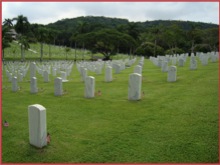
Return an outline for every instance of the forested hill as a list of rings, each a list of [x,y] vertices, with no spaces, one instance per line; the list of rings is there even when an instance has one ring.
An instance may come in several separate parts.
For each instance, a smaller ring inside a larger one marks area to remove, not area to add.
[[[170,20],[157,20],[153,21],[147,21],[139,24],[143,24],[143,25],[145,28],[157,26],[161,25],[164,26],[169,26],[173,24],[175,24],[179,26],[184,30],[191,30],[192,26],[195,28],[202,29],[214,28],[218,28],[219,25],[210,23],[197,22],[187,21]]]
[[[126,19],[113,18],[109,18],[101,16],[97,17],[93,16],[89,16],[83,17],[84,16],[70,19],[66,19],[58,20],[57,22],[48,24],[47,27],[52,28],[58,30],[64,30],[64,29],[68,31],[71,30],[76,30],[79,25],[81,24],[85,24],[90,26],[90,28],[116,28],[117,26],[124,25],[128,24],[130,22]],[[89,30],[93,30],[95,29],[91,29]]]
[[[130,23],[135,23],[140,26],[139,27],[144,29],[147,28],[152,28],[158,26],[170,26],[174,24],[178,25],[179,26],[184,30],[191,30],[192,27],[200,29],[216,28],[220,25],[210,23],[196,22],[188,21],[168,20],[159,20],[140,22],[130,22],[126,19],[114,18],[105,17],[101,16],[90,16],[82,17],[84,16],[80,17],[67,19],[58,20],[57,22],[46,25],[47,27],[59,30],[71,31],[76,30],[79,24],[85,24],[89,25],[91,29],[89,31],[94,29],[95,28],[114,28],[129,24]]]
[[[89,50],[93,53],[99,52],[105,56],[105,59],[109,59],[111,55],[114,55],[118,53],[129,54],[133,54],[147,56],[153,56],[171,54],[179,54],[187,52],[204,52],[219,51],[219,25],[208,23],[172,20],[160,20],[140,22],[131,22],[126,19],[113,18],[109,18],[101,16],[90,16],[67,19],[63,19],[47,25],[33,24],[29,24],[27,17],[20,15],[16,18],[17,22],[13,27],[10,19],[5,20],[3,24],[4,29],[3,34],[3,49],[9,46],[11,39],[7,41],[7,34],[11,34],[10,29],[13,28],[21,37],[18,38],[19,42],[40,42],[42,46],[44,43],[80,49],[85,49]]]

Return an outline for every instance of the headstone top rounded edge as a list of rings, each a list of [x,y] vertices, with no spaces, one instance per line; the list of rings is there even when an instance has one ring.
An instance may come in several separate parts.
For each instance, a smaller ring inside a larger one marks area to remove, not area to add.
[[[45,110],[47,109],[43,106],[39,104],[32,104],[34,105],[29,105],[28,108],[33,107],[39,109],[40,111]]]

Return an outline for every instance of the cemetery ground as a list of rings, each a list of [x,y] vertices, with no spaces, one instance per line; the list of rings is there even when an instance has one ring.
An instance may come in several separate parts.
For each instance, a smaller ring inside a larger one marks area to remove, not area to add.
[[[198,61],[198,70],[189,70],[189,58],[184,67],[177,67],[177,81],[171,83],[167,82],[167,73],[163,73],[160,68],[155,66],[150,60],[145,59],[142,75],[142,90],[145,93],[140,101],[128,101],[128,84],[129,74],[133,73],[134,67],[138,63],[138,58],[136,63],[117,74],[113,73],[113,81],[108,83],[104,82],[104,71],[100,76],[88,70],[88,76],[95,76],[95,91],[101,90],[101,95],[91,99],[84,98],[84,84],[81,80],[80,76],[75,64],[67,82],[63,84],[64,96],[54,96],[54,77],[50,74],[50,83],[43,83],[43,77],[37,73],[39,93],[35,94],[30,94],[30,77],[29,71],[22,82],[17,83],[21,90],[14,92],[11,91],[11,84],[8,80],[4,70],[2,80],[2,121],[6,120],[10,123],[9,127],[2,127],[2,162],[7,163],[16,163],[20,162],[33,163],[135,163],[219,163],[218,124],[218,63],[210,63],[206,66],[202,66]],[[41,104],[46,108],[47,118],[47,130],[51,135],[51,143],[42,149],[37,149],[29,144],[28,121],[28,106],[33,104]]]

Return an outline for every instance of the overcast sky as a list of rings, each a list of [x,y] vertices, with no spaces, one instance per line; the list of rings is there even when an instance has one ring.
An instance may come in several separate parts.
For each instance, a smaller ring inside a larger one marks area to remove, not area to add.
[[[22,15],[27,17],[30,23],[46,24],[55,22],[61,19],[68,18],[73,18],[81,16],[101,16],[117,18],[123,18],[132,21],[136,22],[140,21],[142,22],[154,20],[179,20],[201,22],[219,24],[219,2],[2,2],[2,22],[8,18],[13,18],[19,15]]]

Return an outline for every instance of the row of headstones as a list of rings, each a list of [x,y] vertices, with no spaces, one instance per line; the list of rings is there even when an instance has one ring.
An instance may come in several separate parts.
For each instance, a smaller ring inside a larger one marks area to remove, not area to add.
[[[36,70],[36,65],[35,63],[31,63],[30,68],[31,84],[31,93],[37,93],[38,91],[37,85]],[[105,81],[107,82],[111,82],[112,80],[112,68],[111,66],[107,66],[106,68]],[[18,84],[17,78],[15,75],[12,79],[12,91],[15,92],[19,89]],[[83,67],[81,67],[81,74],[82,80],[84,83],[87,76],[87,69]],[[60,71],[61,75],[61,78],[62,82],[67,82],[67,76],[66,72],[64,72]],[[49,82],[49,75],[47,71],[45,71],[43,72],[44,82]]]
[[[97,74],[102,74],[102,70],[104,65],[104,61],[100,61],[92,62],[81,61],[81,62],[76,63],[77,69],[81,74],[82,67],[87,69],[88,70],[92,71],[90,72],[95,72]]]
[[[153,57],[151,57],[150,60],[155,64],[156,64],[161,67],[161,71],[164,72],[168,72],[167,79],[168,82],[175,82],[176,80],[176,74],[177,70],[176,66],[168,66],[168,61],[164,60],[168,58],[163,58],[165,59],[160,61],[162,61],[161,65],[158,65],[157,60],[161,60],[159,59],[160,57],[157,59],[156,59]],[[198,55],[198,57],[203,65],[207,65],[208,63],[209,57],[211,60],[211,62],[216,62],[218,59],[218,52],[216,53],[212,52],[207,54],[202,53]],[[190,59],[190,70],[196,70],[197,68],[197,62],[196,57],[192,52]],[[184,66],[184,65],[186,58],[185,59],[180,57],[179,60],[179,66]],[[175,60],[175,56],[170,56],[172,61],[173,57]]]
[[[12,82],[12,78],[15,76],[16,77],[18,77],[20,82],[24,80],[23,79],[26,75],[28,71],[29,67],[29,63],[25,63],[22,65],[18,65],[15,61],[15,63],[8,62],[10,63],[5,64],[4,67],[3,67],[6,73],[6,75],[8,79],[9,82]]]
[[[64,83],[64,81],[68,81],[67,78],[68,74],[69,76],[72,70],[73,64],[72,62],[60,61],[62,62],[48,62],[44,63],[40,62],[36,64],[37,63],[33,62],[29,65],[29,62],[26,68],[24,70],[24,64],[23,67],[20,69],[16,66],[19,66],[17,65],[11,65],[12,70],[16,73],[10,73],[6,68],[6,74],[10,82],[11,82],[13,77],[17,77],[20,83],[26,75],[27,72],[30,67],[30,80],[32,77],[36,77],[36,71],[41,75],[43,76],[44,80],[44,82],[49,82],[49,74],[51,74],[51,65],[52,67],[52,72],[53,76],[57,76],[57,72],[61,77]],[[115,71],[116,73],[120,73],[121,70],[125,69],[125,67],[124,63],[119,60],[116,60],[111,63],[110,61],[105,62],[106,66],[113,66],[113,69],[115,66]],[[102,61],[98,61],[100,62],[96,63],[98,66],[96,70],[98,74],[101,74],[102,71],[101,71],[104,64],[104,62]],[[108,77],[112,77],[110,75],[110,68],[108,68],[106,72],[107,72],[106,79],[108,79],[107,82],[112,81],[112,78],[108,78]],[[83,74],[82,67],[78,65],[77,66],[77,67],[81,74],[83,80],[84,82]],[[133,64],[134,63],[136,59],[129,60],[127,59],[124,61],[130,64],[129,65]],[[84,63],[86,64],[91,66],[91,62],[87,62],[89,63]],[[119,61],[124,64],[115,64],[119,62]],[[23,71],[20,74],[20,70]],[[61,70],[62,68],[62,72]],[[18,71],[18,75],[17,73]]]
[[[129,92],[128,97],[129,95],[129,100],[139,100],[140,98],[140,90],[136,90],[141,88],[139,81],[141,82],[142,67],[144,63],[144,57],[142,57],[139,62],[139,63],[136,67],[133,74],[130,75],[129,86]],[[95,85],[95,78],[91,76],[87,76],[87,69],[83,67],[81,67],[82,77],[82,79],[85,83],[85,96],[86,98],[90,98],[94,97]],[[59,77],[56,77],[54,81],[54,94],[55,96],[59,96],[63,95],[63,86],[62,88],[63,79]],[[107,65],[106,69],[105,80],[107,82],[111,82],[112,80],[112,67],[108,65]],[[37,83],[37,78],[32,76],[31,81],[31,93],[36,93],[38,92]],[[13,91],[17,91],[17,85],[16,78],[15,76],[13,80],[12,87]],[[32,64],[30,68],[34,68],[32,66],[35,66],[33,62]],[[47,71],[43,72],[46,73],[47,73]],[[31,76],[35,75],[31,73],[33,75]],[[138,96],[137,94],[138,92]]]
[[[34,63],[31,63],[30,68],[30,78],[35,77],[36,77],[36,72],[37,70],[39,74],[43,76],[44,80],[44,82],[49,82],[50,80],[49,81],[49,76],[51,73],[51,66],[49,65],[47,66],[43,65],[43,67],[36,66],[36,63],[32,62]],[[72,66],[73,68],[74,63],[69,63],[65,64],[65,65],[61,67],[57,65],[52,66],[52,74],[54,77],[58,75],[56,74],[60,74],[60,75],[65,82],[68,81],[67,78],[68,74],[69,76],[72,70]],[[61,69],[64,69],[62,72]]]
[[[142,66],[138,65],[137,65],[134,72],[135,73],[133,73],[129,75],[128,94],[128,100],[140,100],[141,98],[141,94],[142,78],[142,74],[140,74],[142,71]],[[85,79],[85,98],[91,98],[95,97],[95,78],[91,76],[86,76]],[[54,95],[57,96],[62,96],[63,94],[63,83],[62,78],[58,77],[54,79]],[[168,75],[167,81],[169,82],[173,82],[176,81],[176,68],[175,66],[171,66],[169,70]],[[30,88],[30,93],[34,94],[38,93],[37,83],[37,79],[36,77],[32,77],[31,79]],[[15,92],[18,90],[17,79],[18,78],[14,77],[12,83],[12,91]],[[138,69],[138,73],[136,73],[137,69],[136,68],[140,68]]]
[[[200,52],[195,55],[199,58],[200,62],[201,60],[202,65],[207,65],[209,60],[213,63],[218,61],[216,60],[219,60],[219,52],[212,52],[204,53]]]
[[[23,79],[26,75],[29,69],[30,69],[30,78],[35,77],[36,77],[36,71],[44,77],[44,82],[49,82],[49,74],[51,74],[51,66],[46,65],[42,64],[42,69],[38,66],[41,64],[37,65],[36,65],[35,61],[30,64],[28,63],[10,62],[3,66],[6,72],[6,76],[8,77],[9,82],[11,82],[13,77],[17,77],[19,82],[23,81]],[[53,76],[57,76],[57,73],[61,75],[62,78],[64,78],[70,74],[72,70],[73,64],[74,63],[69,63],[71,64],[64,64],[68,66],[63,66],[59,67],[58,65],[54,65],[53,70]],[[62,70],[60,68],[65,69],[64,71],[60,71]]]
[[[97,74],[102,74],[102,71],[104,66],[108,67],[108,66],[112,67],[115,71],[116,74],[120,73],[120,72],[126,68],[126,64],[127,66],[131,66],[136,60],[136,58],[131,60],[126,59],[123,61],[124,60],[120,60],[106,61],[107,62],[102,61],[92,62],[80,62],[76,64],[78,70],[82,75],[82,68],[86,68],[86,69],[96,73]]]
[[[72,68],[74,64],[73,62],[69,62],[65,61],[65,62],[54,63],[54,62],[44,64],[40,63],[39,65],[39,62],[37,66],[36,64],[36,68],[39,74],[43,75],[43,72],[46,71],[49,73],[47,74],[51,74],[51,69],[52,67],[52,72],[53,76],[56,76],[58,72],[59,75],[61,71],[67,72],[66,73],[67,75],[71,75],[70,74],[72,70]]]
[[[156,66],[161,67],[162,67],[164,61],[168,62],[166,63],[172,62],[172,65],[177,65],[177,61],[178,62],[178,66],[183,67],[188,57],[189,57],[188,54],[183,54],[179,55],[170,55],[162,56],[152,57],[151,55],[150,59]],[[200,58],[199,59],[202,64],[203,65],[207,65],[210,58],[211,62],[217,62],[217,61],[219,58],[219,52],[215,52],[201,53],[197,52],[195,57],[194,53],[191,53],[190,62],[190,69],[195,70],[197,66],[197,63],[196,58]]]
[[[142,78],[141,74],[135,73],[131,74],[130,75],[129,82],[128,99],[131,100],[140,100],[141,98],[141,84]],[[86,76],[85,81],[85,98],[91,98],[95,97],[95,77],[91,76]],[[62,96],[63,94],[63,83],[62,78],[58,77],[54,79],[54,95],[57,96]],[[32,94],[36,94],[38,92],[37,83],[37,79],[36,77],[32,77],[31,82],[31,92]],[[13,79],[13,85],[12,89],[15,93],[17,91],[17,87],[16,78],[15,76]]]

